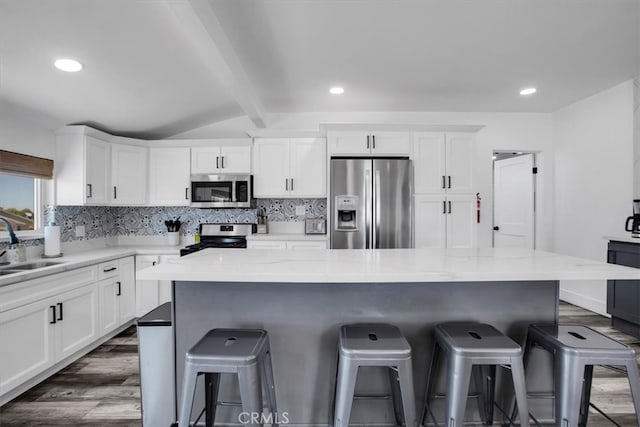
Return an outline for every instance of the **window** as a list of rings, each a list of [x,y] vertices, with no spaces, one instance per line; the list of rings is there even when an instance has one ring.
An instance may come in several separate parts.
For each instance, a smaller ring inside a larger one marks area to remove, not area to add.
[[[0,173],[0,217],[8,220],[16,231],[21,231],[36,230],[39,225],[39,217],[41,208],[39,206],[39,179],[3,173]],[[6,224],[0,221],[0,232],[6,231]]]

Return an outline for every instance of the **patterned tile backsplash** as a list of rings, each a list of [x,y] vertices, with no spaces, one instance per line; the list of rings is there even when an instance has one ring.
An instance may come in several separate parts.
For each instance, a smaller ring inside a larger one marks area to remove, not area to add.
[[[257,223],[257,209],[264,209],[270,221],[302,221],[307,218],[327,218],[326,199],[255,199],[255,208],[247,209],[199,209],[187,207],[113,207],[69,206],[46,206],[45,211],[45,223],[54,222],[61,226],[61,241],[66,242],[77,240],[74,229],[78,225],[85,225],[85,239],[92,239],[104,237],[129,235],[146,236],[157,235],[166,233],[165,220],[179,218],[183,224],[180,231],[184,235],[195,234],[200,223]],[[24,241],[29,246],[44,244],[42,239]],[[296,215],[296,206],[305,206],[305,215]],[[7,244],[0,243],[0,249]]]

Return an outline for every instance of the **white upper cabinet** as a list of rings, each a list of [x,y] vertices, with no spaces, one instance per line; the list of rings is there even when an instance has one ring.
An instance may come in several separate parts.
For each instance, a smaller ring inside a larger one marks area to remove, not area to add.
[[[220,174],[236,174],[251,173],[251,147],[248,145],[226,145],[222,146],[192,147],[191,152],[191,174],[209,174],[213,173]]]
[[[411,133],[409,132],[356,130],[358,131],[332,131],[328,132],[329,150],[331,155],[378,156],[409,156],[411,153]]]
[[[477,226],[476,223],[476,199],[474,195],[456,195],[447,195],[447,230],[446,234],[447,238],[447,248],[476,248],[476,243]]]
[[[474,195],[434,195],[415,195],[414,200],[414,247],[419,248],[476,248],[476,241],[477,227],[475,221],[476,216],[475,207],[476,200]]]
[[[147,198],[147,148],[141,146],[118,144],[112,144],[111,151],[112,155],[111,168],[112,187],[111,200],[111,205],[145,205]]]
[[[414,190],[416,194],[444,193],[449,194],[468,194],[473,193],[473,146],[475,134],[471,133],[454,133],[418,132],[414,134],[413,143],[414,175]]]
[[[257,138],[254,143],[253,154],[253,191],[255,197],[326,197],[326,149],[325,140],[320,138]]]
[[[55,178],[56,194],[56,205],[105,205],[109,204],[110,164],[110,145],[105,139],[109,136],[104,134],[105,140],[85,134],[82,126],[61,129],[57,134],[56,139]],[[99,137],[101,133],[95,132]]]
[[[151,147],[149,150],[149,204],[152,206],[188,206],[190,203],[190,180],[191,158],[190,149],[187,147]]]

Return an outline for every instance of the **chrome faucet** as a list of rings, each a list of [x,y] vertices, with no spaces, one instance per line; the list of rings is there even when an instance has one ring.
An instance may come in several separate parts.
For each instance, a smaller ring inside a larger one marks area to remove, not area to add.
[[[7,230],[9,234],[9,243],[10,245],[14,245],[19,243],[19,241],[15,234],[11,224],[9,221],[4,218],[0,217],[0,221],[3,221],[7,226]]]

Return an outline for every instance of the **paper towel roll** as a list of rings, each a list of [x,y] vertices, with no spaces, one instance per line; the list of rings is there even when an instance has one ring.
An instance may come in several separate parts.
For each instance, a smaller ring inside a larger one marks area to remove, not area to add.
[[[60,233],[60,226],[44,226],[44,235],[45,239],[44,246],[44,256],[55,256],[60,255],[61,250]]]

